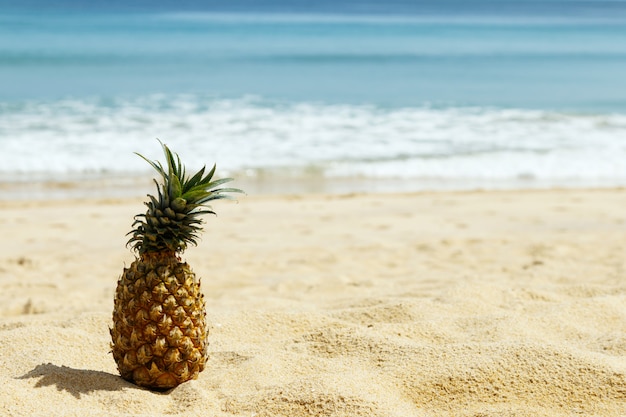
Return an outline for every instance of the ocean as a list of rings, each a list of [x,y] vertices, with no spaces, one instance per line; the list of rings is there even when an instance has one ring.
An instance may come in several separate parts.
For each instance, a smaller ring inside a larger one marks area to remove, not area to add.
[[[0,184],[103,179],[133,179],[152,175],[149,166],[132,152],[139,152],[152,159],[162,157],[157,137],[172,147],[194,169],[217,162],[218,172],[259,185],[272,182],[271,191],[336,191],[521,188],[626,186],[626,1],[437,1],[345,2],[253,1],[109,2],[102,6],[79,0],[57,2],[0,0]],[[6,188],[0,187],[0,199],[13,198]]]

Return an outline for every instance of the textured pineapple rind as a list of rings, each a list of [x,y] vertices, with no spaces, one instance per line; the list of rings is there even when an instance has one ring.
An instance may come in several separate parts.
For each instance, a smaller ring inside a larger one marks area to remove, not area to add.
[[[168,256],[144,256],[134,261],[124,272],[118,282],[114,302],[112,337],[112,352],[120,373],[123,378],[140,386],[156,389],[168,389],[195,378],[204,369],[207,359],[208,335],[204,297],[200,290],[200,283],[187,263],[180,262],[175,254]]]

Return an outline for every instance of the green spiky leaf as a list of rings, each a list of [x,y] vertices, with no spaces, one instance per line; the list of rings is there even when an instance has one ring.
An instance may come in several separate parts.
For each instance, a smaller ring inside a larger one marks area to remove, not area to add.
[[[148,195],[149,200],[145,204],[148,208],[148,212],[136,216],[130,233],[131,237],[128,242],[140,255],[149,252],[169,252],[180,253],[190,244],[195,245],[202,229],[200,216],[215,213],[206,203],[213,200],[233,198],[231,194],[244,192],[236,188],[217,188],[221,185],[233,180],[229,178],[212,180],[216,169],[216,165],[205,175],[206,166],[202,168],[191,177],[187,177],[185,168],[178,154],[171,151],[164,143],[159,140],[165,156],[167,171],[161,162],[150,160],[138,153],[162,178],[162,182],[154,181],[157,187],[157,196]]]

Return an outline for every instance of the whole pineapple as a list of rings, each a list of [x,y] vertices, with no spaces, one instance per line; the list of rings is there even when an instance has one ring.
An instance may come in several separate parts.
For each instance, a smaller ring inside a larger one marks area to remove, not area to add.
[[[229,193],[242,191],[234,188],[217,188],[232,179],[228,178],[212,181],[215,166],[205,175],[205,167],[189,178],[178,156],[161,142],[167,163],[167,171],[159,161],[151,161],[139,154],[146,161],[162,176],[162,184],[156,181],[158,198],[148,194],[147,213],[136,215],[129,243],[138,256],[130,267],[125,269],[117,284],[114,303],[112,336],[112,352],[121,376],[125,379],[138,385],[154,389],[169,389],[196,377],[204,369],[207,358],[208,334],[204,299],[200,289],[200,281],[186,262],[181,261],[179,256],[190,242],[195,245],[201,228],[200,216],[207,213],[216,214],[206,205],[208,201],[231,197]]]

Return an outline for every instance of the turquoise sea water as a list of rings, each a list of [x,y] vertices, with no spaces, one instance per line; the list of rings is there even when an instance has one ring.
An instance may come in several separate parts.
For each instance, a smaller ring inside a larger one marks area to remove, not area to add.
[[[44,178],[79,178],[86,175],[144,175],[148,166],[131,153],[138,150],[158,158],[157,136],[196,165],[217,161],[226,172],[253,178],[314,175],[327,180],[357,178],[404,181],[410,188],[577,185],[626,185],[626,1],[468,2],[390,2],[387,7],[365,2],[327,3],[267,2],[264,8],[253,2],[166,3],[139,3],[130,8],[113,1],[107,9],[76,0],[54,8],[27,1],[20,10],[0,0],[0,181],[27,181]]]

